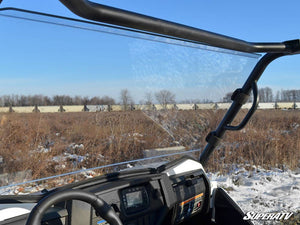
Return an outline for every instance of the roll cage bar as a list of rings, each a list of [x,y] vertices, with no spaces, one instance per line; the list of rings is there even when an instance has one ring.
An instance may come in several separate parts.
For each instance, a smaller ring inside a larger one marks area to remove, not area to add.
[[[112,24],[124,27],[129,27],[134,29],[146,31],[179,38],[185,40],[189,40],[203,44],[209,45],[222,48],[244,52],[252,53],[255,52],[284,52],[291,53],[295,51],[295,46],[289,42],[277,43],[254,43],[248,42],[199,29],[164,20],[128,11],[91,2],[87,0],[59,0],[74,13],[81,17],[91,20],[101,22]],[[298,41],[298,51],[299,49],[299,39]]]
[[[248,53],[266,53],[255,66],[242,88],[236,90],[233,94],[231,98],[233,102],[215,131],[210,132],[206,138],[207,144],[200,156],[200,163],[205,165],[214,149],[215,149],[227,130],[240,130],[245,126],[257,108],[258,102],[258,93],[257,82],[268,65],[274,60],[282,56],[296,54],[300,54],[300,39],[282,42],[269,43],[249,42],[188,26],[156,18],[124,10],[104,5],[91,2],[87,0],[58,0],[62,3],[70,10],[77,15],[83,18],[90,20],[119,26],[123,29],[129,29],[135,31],[167,37],[200,44]],[[247,102],[251,91],[253,91],[253,100],[252,107],[239,125],[235,126],[230,125],[240,110],[243,104]],[[65,18],[59,16],[54,17]],[[49,16],[51,14],[44,14]]]

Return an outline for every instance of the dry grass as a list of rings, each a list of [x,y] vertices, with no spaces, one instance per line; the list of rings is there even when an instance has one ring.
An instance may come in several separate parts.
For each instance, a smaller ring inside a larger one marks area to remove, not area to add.
[[[300,111],[296,110],[287,111],[277,110],[258,110],[254,116],[243,130],[235,132],[228,131],[222,141],[213,154],[208,162],[207,169],[210,171],[228,172],[234,164],[259,165],[268,168],[275,167],[284,169],[287,168],[294,169],[300,167]],[[168,112],[168,116],[163,112],[152,112],[152,116],[161,124],[168,128],[174,137],[176,141],[190,149],[204,148],[206,143],[205,138],[208,133],[216,128],[226,111],[220,110],[199,110],[197,111],[174,111]],[[239,114],[233,124],[238,124],[247,112],[242,110]]]
[[[232,164],[244,164],[260,166],[268,169],[274,167],[284,169],[295,169],[300,167],[300,111],[258,110],[254,116],[243,130],[236,132],[227,132],[223,142],[213,156],[209,165],[213,171],[221,171],[227,168],[229,169]]]
[[[84,167],[89,168],[105,164],[134,159],[142,157],[142,150],[154,148],[171,146],[177,144],[184,145],[188,149],[203,148],[205,144],[205,138],[207,133],[215,128],[225,111],[217,110],[199,110],[195,111],[188,111],[148,112],[149,116],[157,122],[156,124],[141,111],[128,112],[72,113],[34,114],[0,114],[0,154],[4,160],[2,167],[3,173],[10,173],[18,171],[32,170],[32,179],[70,171]],[[268,110],[257,112],[243,131],[227,133],[222,143],[214,153],[209,162],[208,171],[224,171],[234,164],[262,165],[264,167],[288,167],[292,169],[299,167],[300,151],[300,111],[285,111]],[[77,164],[71,159],[64,161],[53,161],[53,157],[58,157],[65,154],[85,156],[85,160]]]
[[[140,158],[143,149],[155,147],[166,147],[170,141],[168,135],[150,120],[146,118],[141,112],[119,112],[83,113],[27,114],[4,114],[1,116],[0,143],[0,154],[4,160],[4,165],[3,172],[11,173],[17,171],[31,170],[34,178],[48,176],[54,174],[61,173],[84,167],[90,168],[104,164],[133,159]],[[53,157],[62,155],[65,154],[73,154],[85,156],[86,160],[79,164],[74,164],[71,159],[67,162],[53,162]]]

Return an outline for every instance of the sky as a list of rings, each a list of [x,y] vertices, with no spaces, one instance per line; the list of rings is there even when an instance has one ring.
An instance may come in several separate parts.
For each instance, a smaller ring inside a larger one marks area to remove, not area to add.
[[[199,77],[193,75],[192,68],[197,72],[197,61],[204,60],[192,50],[179,50],[175,47],[169,48],[165,53],[157,54],[164,46],[159,44],[154,47],[150,44],[144,44],[140,41],[129,42],[126,38],[119,38],[113,42],[114,37],[104,38],[97,36],[93,39],[90,35],[86,36],[80,33],[76,34],[79,42],[60,40],[59,30],[45,28],[41,25],[37,25],[42,32],[30,37],[21,34],[29,27],[23,26],[16,31],[4,25],[1,33],[12,35],[7,39],[2,41],[2,50],[8,50],[1,62],[8,68],[16,68],[16,75],[4,68],[2,74],[12,73],[7,77],[1,75],[0,80],[7,83],[10,91],[19,94],[39,94],[43,92],[50,95],[57,94],[83,95],[82,83],[88,86],[91,91],[86,95],[97,95],[96,91],[102,81],[87,81],[82,78],[82,74],[88,72],[97,76],[95,70],[100,69],[106,73],[102,80],[106,82],[104,89],[109,96],[119,88],[129,86],[133,82],[126,77],[131,75],[123,71],[130,71],[137,74],[134,81],[138,84],[142,80],[149,84],[146,88],[136,91],[135,95],[142,95],[141,91],[151,91],[178,85],[184,78],[193,77],[196,81]],[[104,0],[96,2],[183,24],[252,42],[278,42],[300,38],[300,32],[298,25],[300,18],[298,11],[300,4],[299,0],[283,1],[260,1],[256,0],[248,1],[210,1],[154,0],[150,1],[130,0]],[[300,56],[288,56],[277,60],[268,67],[259,82],[260,87],[271,86],[274,90],[287,89],[300,89]],[[58,1],[50,0],[28,0],[24,1],[16,0],[3,0],[1,7],[15,7],[72,17],[76,17]],[[214,73],[215,67],[227,66],[229,72],[217,73],[221,76],[228,75],[231,70],[248,73],[254,62],[251,58],[247,63],[234,57],[228,57],[218,56],[222,63],[212,65],[210,71],[203,69],[203,73]],[[73,56],[78,53],[83,57],[79,59],[86,63],[71,73],[68,68],[78,63]],[[47,52],[49,65],[45,69],[37,51],[42,50]],[[31,87],[26,88],[21,85],[30,81],[37,84],[41,87],[30,92]],[[192,58],[188,63],[182,58],[175,56],[173,62],[169,61],[170,56],[176,52],[181,56],[185,55]],[[193,88],[189,88],[190,93],[200,88],[205,94],[208,90],[199,84]],[[175,69],[175,73],[167,75],[157,72],[166,70],[171,67]],[[39,39],[49,37],[53,45],[40,43]],[[170,84],[159,86],[155,89],[150,83],[156,81]],[[19,53],[13,52],[9,53],[9,49],[22,47],[27,46]],[[74,88],[68,90],[61,82],[70,82]],[[140,56],[146,52],[151,52],[153,56],[147,59]],[[146,70],[142,65],[149,64],[158,65],[158,68],[150,67]],[[56,46],[62,54],[52,55],[55,49],[51,46]],[[129,54],[121,50],[125,44],[129,49]],[[205,54],[208,59],[216,58],[215,54]],[[107,49],[105,57],[100,57],[99,53]],[[34,69],[24,69],[30,63],[34,65]],[[101,61],[102,65],[107,65],[106,69],[99,65],[95,67],[94,65]],[[182,72],[185,67],[191,70],[189,74]],[[101,48],[91,43],[101,43],[105,43]],[[41,75],[48,78],[38,83]],[[69,61],[60,60],[60,57],[68,57]],[[39,69],[43,72],[34,75],[34,71]],[[8,93],[3,87],[0,95]],[[21,60],[18,66],[14,65],[17,59]],[[228,83],[228,81],[221,79],[220,84]],[[76,53],[69,49],[76,46]],[[33,44],[38,46],[37,50],[32,49]],[[234,65],[230,67],[226,65],[229,61]],[[60,68],[61,74],[57,74],[56,68]],[[53,92],[53,86],[55,82],[57,90]],[[15,85],[16,91],[8,85]],[[221,90],[221,95],[228,90]],[[53,64],[54,60],[62,62]],[[133,59],[137,62],[132,66]],[[184,64],[179,69],[178,64]],[[179,78],[179,73],[185,75]],[[120,84],[115,84],[116,78]],[[72,37],[74,31],[69,32]],[[242,64],[244,68],[237,68]],[[98,95],[105,95],[103,91]],[[190,98],[197,98],[192,94]],[[24,73],[20,74],[21,67]],[[108,69],[113,68],[114,73]],[[212,77],[211,82],[217,77]],[[164,66],[162,62],[170,66]],[[188,87],[190,83],[184,84]]]

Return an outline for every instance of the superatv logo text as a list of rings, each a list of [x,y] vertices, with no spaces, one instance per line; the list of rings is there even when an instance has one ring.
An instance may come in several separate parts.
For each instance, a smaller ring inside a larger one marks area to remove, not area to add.
[[[286,212],[280,213],[261,213],[251,212],[247,212],[245,216],[242,218],[245,220],[277,220],[275,221],[283,220],[287,220],[293,215],[292,211],[291,213]]]

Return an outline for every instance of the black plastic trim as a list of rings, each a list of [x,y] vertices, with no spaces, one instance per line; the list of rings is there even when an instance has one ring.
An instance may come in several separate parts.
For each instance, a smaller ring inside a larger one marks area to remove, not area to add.
[[[227,224],[234,225],[253,225],[253,223],[249,220],[243,220],[244,214],[242,210],[232,198],[227,194],[225,190],[221,188],[217,188],[215,191],[214,206],[216,211],[216,215],[215,221],[216,219],[216,224],[225,225],[229,225]]]

